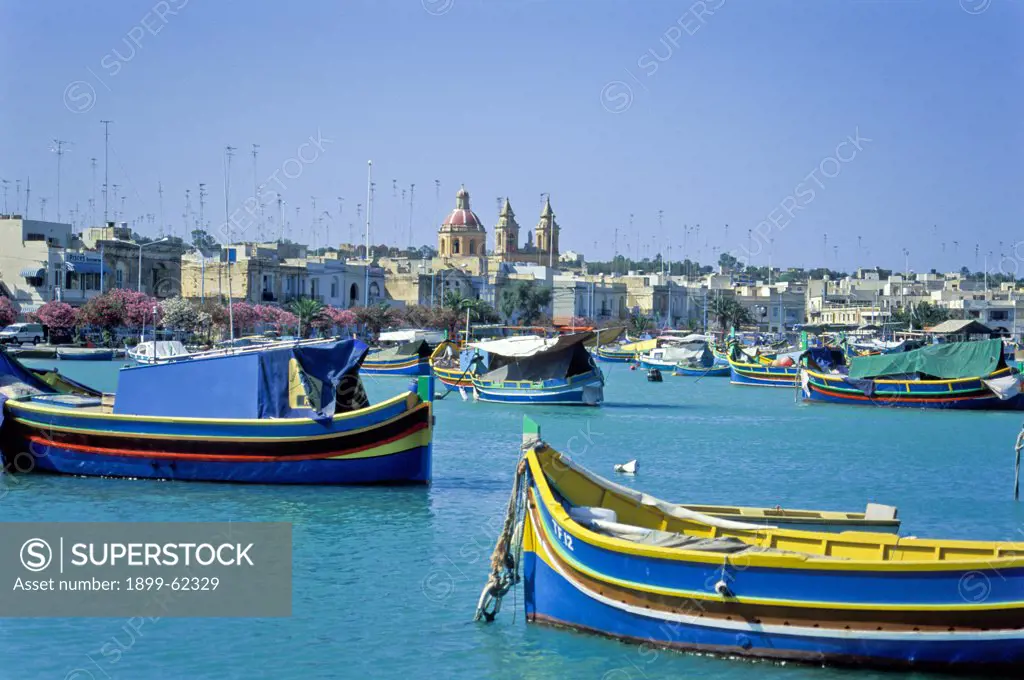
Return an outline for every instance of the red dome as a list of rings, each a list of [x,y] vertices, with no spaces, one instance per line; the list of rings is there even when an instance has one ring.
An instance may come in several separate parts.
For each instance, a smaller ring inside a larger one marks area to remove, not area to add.
[[[442,226],[448,226],[477,229],[482,227],[480,220],[471,210],[459,209],[454,209],[446,219]]]

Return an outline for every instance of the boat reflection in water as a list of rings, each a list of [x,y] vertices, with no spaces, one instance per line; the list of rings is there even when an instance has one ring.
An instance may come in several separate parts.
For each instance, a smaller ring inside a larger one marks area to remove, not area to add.
[[[0,428],[0,447],[9,468],[16,457],[32,456],[30,464],[23,460],[13,468],[66,474],[188,480],[296,484],[429,483],[431,474],[432,423],[430,378],[424,378],[417,392],[406,392],[371,407],[357,373],[368,349],[362,342],[347,340],[325,344],[291,347],[121,369],[116,396],[62,393],[4,354],[0,359],[3,422]]]

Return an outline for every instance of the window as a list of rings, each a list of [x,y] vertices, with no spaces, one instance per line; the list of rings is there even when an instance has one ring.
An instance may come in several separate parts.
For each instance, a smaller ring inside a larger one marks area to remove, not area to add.
[[[452,243],[452,254],[459,254],[460,252],[460,245],[459,240],[453,240]]]
[[[339,287],[339,280],[337,276],[332,277],[330,289],[330,295],[332,299],[338,297]]]
[[[115,273],[115,283],[116,287],[120,288],[124,286],[126,275],[126,265],[122,262],[118,262],[116,266]]]
[[[475,242],[471,240],[469,244],[469,252],[470,256],[475,254],[476,246]]]
[[[27,233],[25,241],[45,241],[46,239],[45,234],[34,233]]]

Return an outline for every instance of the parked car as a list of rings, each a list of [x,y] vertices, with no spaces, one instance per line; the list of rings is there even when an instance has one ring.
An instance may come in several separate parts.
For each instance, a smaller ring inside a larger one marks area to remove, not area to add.
[[[0,344],[8,344],[8,343],[20,345],[24,343],[32,343],[33,345],[41,343],[45,337],[42,325],[33,323],[15,323],[0,330]]]

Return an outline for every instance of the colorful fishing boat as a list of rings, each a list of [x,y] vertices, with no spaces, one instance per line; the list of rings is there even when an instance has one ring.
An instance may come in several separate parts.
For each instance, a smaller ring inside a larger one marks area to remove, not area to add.
[[[376,350],[369,354],[363,364],[362,371],[363,375],[388,376],[425,376],[431,373],[430,359],[434,346],[444,340],[444,332],[412,329],[380,333],[379,342],[391,344],[392,346]]]
[[[691,334],[686,336],[659,342],[659,346],[639,354],[637,358],[641,366],[645,368],[657,368],[661,370],[675,370],[680,364],[695,368],[701,367],[706,370],[712,367],[714,363],[714,357],[708,346],[706,337],[699,334]]]
[[[723,366],[713,365],[709,367],[679,363],[673,368],[673,376],[694,377],[729,377],[731,374],[731,367],[727,365]]]
[[[613,363],[628,363],[634,360],[636,355],[636,351],[632,349],[626,349],[627,345],[607,345],[595,347],[594,356],[601,361]]]
[[[139,364],[150,365],[168,363],[191,359],[192,355],[181,341],[173,340],[153,340],[141,342],[125,351],[128,358]]]
[[[115,353],[114,349],[100,348],[58,348],[56,351],[56,357],[63,361],[110,361],[114,359]]]
[[[583,344],[593,336],[592,331],[549,338],[534,336],[523,336],[471,343],[468,349],[478,350],[480,364],[472,378],[474,397],[481,401],[509,403],[561,405],[599,405],[603,400],[604,376]]]
[[[1,446],[5,464],[19,471],[32,470],[75,475],[280,484],[429,484],[431,473],[432,423],[430,378],[423,378],[416,392],[406,392],[371,407],[357,374],[367,346],[349,339],[328,345],[282,348],[211,358],[121,369],[116,395],[62,394],[6,355],[0,355]]]
[[[444,341],[435,348],[429,359],[429,363],[435,377],[448,388],[455,389],[473,389],[472,374],[474,367],[473,359],[477,354],[476,350],[459,350],[458,345],[449,341]]]
[[[564,626],[631,642],[721,655],[868,667],[977,672],[1018,672],[1024,662],[1024,543],[912,538],[889,533],[852,531],[831,533],[774,528],[707,515],[612,484],[588,472],[542,442],[536,427],[527,422],[524,459],[519,465],[505,526],[492,559],[492,572],[477,609],[477,616],[492,620],[504,595],[522,578],[527,622]]]
[[[730,357],[729,361],[730,369],[730,380],[731,384],[773,387],[794,387],[799,377],[799,368],[794,360],[793,365],[785,366],[778,366],[758,361],[744,361],[743,359]]]
[[[1021,373],[1006,364],[1001,339],[937,344],[906,352],[851,358],[848,367],[834,362],[823,366],[809,358],[801,361],[800,382],[804,400],[813,402],[918,408],[940,408],[974,410],[1024,410],[1024,398],[1021,394]]]

